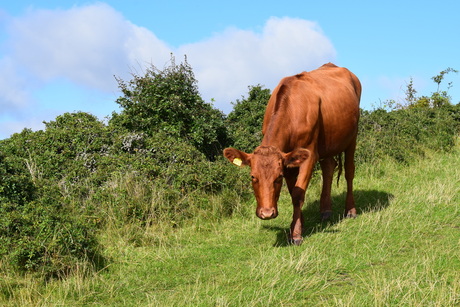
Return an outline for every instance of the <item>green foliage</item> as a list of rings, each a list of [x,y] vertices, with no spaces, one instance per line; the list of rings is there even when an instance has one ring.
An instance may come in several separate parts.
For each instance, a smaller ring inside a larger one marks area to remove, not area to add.
[[[431,78],[438,86],[437,88],[437,92],[441,91],[440,90],[440,85],[442,81],[443,81],[446,74],[451,73],[458,73],[458,71],[450,67],[448,67],[448,68],[440,72],[439,75],[437,75]],[[452,86],[452,82],[451,81],[448,85],[448,89]]]
[[[188,171],[178,183],[168,184],[164,182],[152,181],[145,177],[141,176],[136,172],[125,172],[113,173],[111,178],[99,189],[93,193],[86,201],[88,205],[94,206],[92,216],[97,216],[100,221],[100,226],[116,227],[118,229],[129,226],[134,229],[144,229],[153,225],[161,224],[165,227],[175,227],[200,216],[206,216],[218,219],[222,217],[230,216],[237,212],[240,204],[236,199],[248,199],[252,194],[247,182],[247,178],[226,162],[222,160],[218,163],[214,162],[205,162],[207,165],[199,164],[195,167],[187,167]],[[195,186],[182,185],[185,181]],[[144,233],[140,235],[135,231],[137,237],[142,237]]]
[[[31,179],[27,174],[25,169],[25,165],[17,161],[17,157],[11,156],[7,156],[0,150],[0,203],[13,203],[21,205],[30,201],[34,198],[35,191],[35,187]]]
[[[451,98],[448,94],[449,89],[452,87],[452,82],[449,82],[446,90],[441,90],[441,84],[447,74],[452,73],[458,73],[458,71],[450,67],[440,72],[438,75],[431,78],[437,85],[437,90],[430,95],[432,96],[425,96],[417,97],[415,89],[413,89],[412,78],[407,87],[406,95],[406,99],[407,107],[412,108],[436,108],[447,107],[451,105]]]
[[[227,140],[227,136],[222,113],[203,101],[199,94],[197,84],[191,66],[186,62],[176,65],[173,57],[170,66],[161,71],[153,66],[147,69],[144,76],[133,74],[133,79],[127,82],[117,78],[123,96],[116,101],[122,108],[122,113],[114,114],[110,124],[120,126],[132,132],[141,132],[151,136],[160,132],[164,132],[170,135],[174,135],[189,142],[211,159],[219,155]]]
[[[64,276],[83,264],[88,267],[96,265],[103,260],[98,254],[99,246],[96,239],[96,226],[92,219],[85,219],[86,209],[70,203],[69,199],[89,190],[84,184],[91,178],[95,189],[103,178],[99,178],[94,174],[103,174],[101,164],[104,159],[111,142],[106,126],[94,116],[83,112],[66,113],[47,123],[45,131],[33,132],[27,129],[1,142],[2,154],[0,171],[2,180],[0,186],[1,214],[1,224],[0,228],[2,243],[1,256],[17,270],[29,272],[39,272],[46,276]]]
[[[110,145],[111,140],[105,125],[94,116],[90,114],[82,112],[75,113],[66,113],[57,117],[55,121],[47,122],[45,131],[32,132],[31,130],[25,129],[20,134],[15,134],[9,139],[2,141],[2,146],[9,155],[22,159],[31,174],[33,178],[56,179],[73,176],[75,179],[84,173],[89,173],[94,171],[99,161],[104,155]],[[69,173],[69,169],[75,170],[74,174]]]
[[[232,146],[244,151],[251,152],[259,145],[262,139],[262,125],[266,106],[270,97],[270,90],[259,85],[255,86],[249,87],[248,97],[241,100],[237,100],[231,113],[229,114],[227,119],[229,132],[232,142]]]
[[[229,187],[234,187],[241,184],[238,173],[219,156],[216,161],[209,161],[205,155],[190,143],[172,136],[165,132],[159,132],[151,136],[143,133],[127,132],[116,136],[104,159],[107,168],[97,169],[91,176],[96,176],[101,172],[115,173],[122,172],[128,173],[132,172],[141,177],[145,177],[149,180],[154,181],[156,186],[166,189],[180,190],[180,194],[189,193],[197,190],[214,193]]]
[[[431,78],[437,85],[437,91],[428,96],[417,96],[417,92],[414,87],[412,77],[407,85],[405,102],[397,103],[391,100],[386,102],[383,108],[379,108],[373,111],[367,111],[361,110],[361,116],[359,130],[357,157],[358,163],[374,162],[385,157],[389,157],[399,162],[408,163],[416,158],[424,155],[427,150],[436,150],[449,151],[453,146],[460,130],[460,105],[452,105],[448,91],[452,86],[452,81],[448,85],[447,90],[441,91],[441,83],[447,73],[458,73],[453,68],[447,68],[438,75]]]
[[[103,259],[99,254],[98,244],[96,240],[94,224],[86,220],[80,215],[75,213],[76,208],[66,206],[64,199],[56,185],[34,185],[22,170],[16,170],[11,166],[7,166],[8,174],[3,174],[2,187],[2,194],[0,201],[0,257],[11,267],[23,272],[39,272],[42,277],[63,277],[70,273],[84,263],[92,265],[102,265]]]
[[[382,109],[378,109],[372,112],[361,110],[356,159],[358,163],[374,162],[385,157],[390,157],[400,162],[407,163],[418,157],[423,156],[426,150],[439,150],[448,151],[454,146],[455,138],[459,134],[460,123],[453,115],[460,111],[458,107],[451,106],[440,108],[417,108],[401,109],[388,112]]]
[[[209,198],[215,193],[234,191],[241,197],[251,195],[242,174],[221,158],[211,163],[197,148],[173,135],[161,131],[151,136],[144,133],[131,132],[112,126],[106,126],[90,114],[79,112],[74,114],[67,113],[46,124],[46,130],[34,132],[27,130],[1,142],[2,153],[0,157],[1,245],[0,257],[18,271],[29,272],[38,272],[44,276],[64,276],[80,266],[97,267],[104,260],[98,254],[99,244],[96,238],[98,232],[108,226],[123,229],[125,225],[137,230],[157,222],[167,220],[174,221],[165,225],[174,226],[212,207],[214,216],[232,215],[238,203],[228,202],[222,207],[213,205]],[[110,223],[106,222],[110,212]],[[137,237],[143,237],[142,231]]]
[[[441,72],[437,75],[431,78],[435,82],[437,86],[437,90],[433,92],[428,97],[427,95],[417,96],[417,91],[414,86],[412,77],[407,84],[405,92],[406,96],[403,102],[399,102],[392,100],[388,100],[383,103],[383,107],[378,108],[383,109],[391,111],[402,109],[413,108],[437,108],[448,107],[452,105],[452,99],[448,93],[450,88],[453,86],[451,81],[449,82],[445,90],[441,90],[441,84],[447,74],[452,73],[458,73],[458,71],[449,67]]]

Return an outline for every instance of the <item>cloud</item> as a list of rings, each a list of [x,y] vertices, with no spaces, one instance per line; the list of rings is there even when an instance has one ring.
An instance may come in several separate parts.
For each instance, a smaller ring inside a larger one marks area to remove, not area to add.
[[[335,60],[336,52],[332,44],[316,23],[306,20],[290,18],[277,18],[273,17],[268,20],[260,33],[234,28],[228,28],[225,32],[216,34],[210,39],[180,47],[178,53],[187,54],[188,59],[194,70],[201,91],[205,99],[215,98],[217,107],[227,112],[231,110],[230,101],[234,101],[247,92],[247,86],[261,84],[273,89],[282,77],[313,69],[327,62]]]
[[[38,79],[45,82],[58,78],[66,78],[78,84],[102,90],[113,90],[115,83],[113,75],[123,75],[138,62],[149,62],[166,61],[170,52],[169,48],[152,33],[146,29],[135,25],[125,19],[122,15],[106,4],[100,3],[92,5],[72,8],[68,10],[34,10],[21,17],[14,20],[9,28],[11,35],[11,48],[17,63],[26,68]]]
[[[152,63],[165,63],[169,60],[171,51],[167,44],[161,41],[150,30],[134,25],[111,7],[102,3],[92,5],[76,7],[66,10],[54,10],[32,9],[20,17],[2,16],[0,31],[1,44],[0,55],[0,124],[2,128],[0,138],[4,138],[14,132],[19,132],[18,127],[36,127],[40,125],[36,119],[30,120],[31,114],[55,114],[49,110],[44,111],[43,104],[49,109],[48,102],[41,101],[37,96],[41,88],[53,88],[53,84],[57,87],[56,94],[62,93],[58,86],[64,82],[71,82],[83,92],[97,91],[114,94],[118,88],[114,75],[127,79],[132,69]],[[55,109],[60,109],[69,101],[69,97],[61,97],[62,103]],[[73,112],[77,107],[68,103],[67,111]],[[97,106],[90,106],[89,113]],[[106,115],[110,114],[114,110],[107,110]],[[43,118],[40,120],[50,120],[54,118]],[[60,99],[50,98],[55,101]]]

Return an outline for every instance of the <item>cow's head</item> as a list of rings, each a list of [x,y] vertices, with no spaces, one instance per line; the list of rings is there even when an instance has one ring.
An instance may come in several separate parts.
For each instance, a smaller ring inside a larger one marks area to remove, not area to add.
[[[225,148],[224,155],[229,161],[238,166],[246,165],[251,167],[251,176],[254,193],[257,203],[256,215],[262,219],[269,219],[276,218],[278,214],[277,205],[282,185],[284,169],[287,167],[297,167],[310,156],[310,151],[306,149],[300,148],[288,153],[281,152],[278,148],[271,146],[258,146],[252,154],[245,153],[234,148]]]

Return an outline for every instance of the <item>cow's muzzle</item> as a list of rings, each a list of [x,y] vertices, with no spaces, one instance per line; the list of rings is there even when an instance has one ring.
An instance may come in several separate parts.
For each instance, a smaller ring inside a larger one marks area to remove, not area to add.
[[[278,213],[276,209],[274,208],[258,208],[256,212],[256,214],[259,218],[263,220],[267,220],[275,218],[278,216]]]

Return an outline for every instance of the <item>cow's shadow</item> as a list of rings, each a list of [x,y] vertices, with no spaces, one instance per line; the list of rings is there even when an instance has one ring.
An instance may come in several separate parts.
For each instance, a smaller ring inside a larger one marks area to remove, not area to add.
[[[341,222],[344,218],[343,213],[344,213],[346,193],[343,193],[332,197],[333,213],[331,219],[326,222],[321,222],[319,211],[319,199],[307,204],[302,211],[304,218],[304,223],[303,238],[313,235],[318,232],[337,232],[331,226]],[[393,195],[386,192],[374,190],[355,190],[354,193],[356,208],[359,215],[377,211],[383,210],[388,206]],[[288,238],[290,230],[288,224],[286,228],[274,226],[262,226],[266,229],[276,232],[276,240],[273,246],[278,247],[290,246]]]

